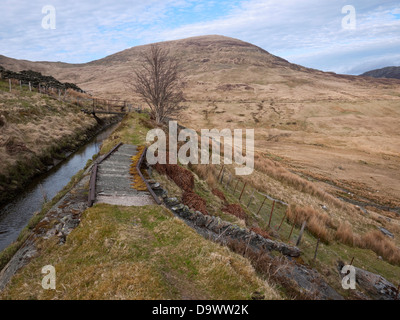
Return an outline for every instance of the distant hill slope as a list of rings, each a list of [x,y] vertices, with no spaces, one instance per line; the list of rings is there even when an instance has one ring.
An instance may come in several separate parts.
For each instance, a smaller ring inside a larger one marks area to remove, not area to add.
[[[161,47],[169,49],[179,60],[187,78],[185,90],[185,108],[178,118],[181,124],[194,129],[255,129],[255,151],[259,168],[272,159],[307,178],[315,180],[324,191],[353,203],[367,203],[368,213],[378,221],[396,220],[396,228],[400,222],[393,211],[378,219],[373,215],[374,205],[387,206],[397,211],[400,206],[400,91],[400,80],[343,75],[316,70],[293,64],[250,43],[228,37],[211,35],[158,43]],[[74,83],[87,92],[97,97],[126,99],[135,105],[144,105],[129,86],[134,70],[139,67],[140,53],[148,49],[149,44],[131,48],[98,60],[83,64],[68,64],[57,62],[32,62],[0,56],[0,65],[12,71],[31,70],[52,76],[60,81]],[[266,177],[256,172],[248,178],[258,182],[263,189],[270,190],[274,197],[297,205],[321,209],[321,204],[329,207],[329,213],[344,220],[348,219],[348,214],[331,208],[329,201],[304,196],[304,190],[310,190],[306,184],[297,184],[297,178],[289,181],[296,188],[287,188],[287,179],[284,175],[282,187],[273,177],[280,171],[272,166]],[[367,230],[358,223],[354,223],[361,233]],[[396,237],[396,246],[400,245],[400,236]]]
[[[389,78],[400,79],[400,67],[393,66],[391,67],[387,67],[366,72],[367,73],[362,74],[362,76],[367,76],[377,78]]]
[[[237,87],[230,91],[230,97],[242,99],[242,94],[236,95],[236,91],[242,91],[237,85],[248,85],[260,100],[272,98],[300,98],[311,99],[318,95],[328,98],[345,98],[356,95],[364,95],[370,89],[369,84],[373,85],[387,83],[382,80],[375,80],[353,76],[337,75],[299,66],[267,52],[263,49],[247,42],[223,36],[211,35],[158,43],[165,48],[169,48],[171,52],[179,57],[189,81],[187,89],[190,98],[196,99],[207,96],[214,91],[225,91],[232,88],[232,84]],[[81,64],[69,64],[58,62],[32,62],[25,60],[16,60],[0,55],[0,65],[10,70],[17,71],[30,69],[46,75],[51,75],[64,82],[71,82],[76,84],[81,88],[94,94],[108,96],[112,95],[129,99],[133,98],[131,91],[126,85],[138,63],[139,53],[147,49],[150,45],[144,45],[131,48],[92,62]]]

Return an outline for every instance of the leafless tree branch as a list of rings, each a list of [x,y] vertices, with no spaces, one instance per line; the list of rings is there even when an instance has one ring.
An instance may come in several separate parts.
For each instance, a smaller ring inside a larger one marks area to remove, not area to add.
[[[176,57],[171,56],[168,50],[162,48],[156,45],[152,45],[149,50],[141,55],[141,63],[140,68],[134,71],[134,78],[132,82],[132,88],[146,103],[149,107],[151,111],[151,116],[155,119],[158,124],[162,122],[168,117],[178,112],[181,108],[180,103],[185,100],[182,92],[183,84],[183,79],[181,75],[179,62]]]

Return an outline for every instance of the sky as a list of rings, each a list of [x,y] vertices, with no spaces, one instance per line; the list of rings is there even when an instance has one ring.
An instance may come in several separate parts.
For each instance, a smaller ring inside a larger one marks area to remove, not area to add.
[[[0,54],[17,59],[25,59],[35,61],[59,61],[71,63],[83,63],[99,59],[134,46],[162,41],[181,39],[194,36],[216,34],[236,38],[256,45],[293,63],[320,70],[346,74],[360,74],[367,71],[388,66],[400,66],[400,1],[382,0],[238,0],[226,1],[207,0],[203,1],[185,0],[98,0],[94,1],[76,0],[0,0]]]

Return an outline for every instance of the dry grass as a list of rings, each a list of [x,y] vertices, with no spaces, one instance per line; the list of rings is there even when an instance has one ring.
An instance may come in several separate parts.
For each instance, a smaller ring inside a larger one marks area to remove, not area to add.
[[[352,246],[354,245],[354,236],[353,231],[351,225],[347,222],[343,222],[345,223],[341,223],[338,228],[335,235],[336,240],[337,240],[347,245]]]
[[[338,208],[343,208],[344,205],[343,202],[332,196],[315,185],[311,182],[306,180],[295,174],[291,172],[282,166],[278,163],[267,158],[263,155],[256,153],[254,157],[255,159],[255,169],[268,175],[272,177],[277,180],[289,185],[297,190],[311,195],[317,197],[322,200],[329,204],[334,205]]]
[[[145,183],[141,177],[140,176],[137,169],[137,165],[146,147],[142,146],[138,146],[137,149],[137,154],[131,158],[132,162],[131,164],[130,173],[132,177],[133,182],[131,186],[133,188],[139,191],[146,191],[147,187]]]
[[[202,213],[205,215],[208,215],[207,206],[207,204],[205,200],[197,194],[193,192],[190,192],[184,191],[182,196],[182,200],[183,204],[187,205],[189,208]]]
[[[170,163],[165,164],[155,163],[154,168],[160,173],[165,174],[175,182],[181,189],[185,191],[190,192],[194,189],[194,178],[193,173],[188,170],[177,164],[168,164]],[[167,152],[167,161],[168,163],[169,157]]]
[[[23,90],[16,90],[11,93],[2,91],[0,80],[0,118],[2,122],[0,129],[0,202],[5,201],[20,188],[29,182],[34,175],[46,171],[47,167],[53,165],[53,158],[62,159],[65,153],[75,150],[85,142],[99,126],[93,117],[83,114],[77,106],[54,99],[48,96]]]
[[[197,165],[189,164],[189,168],[195,173],[203,180],[206,181],[210,188],[217,188],[218,184],[215,173],[215,166],[213,165],[205,165],[201,164]]]
[[[222,209],[222,211],[233,215],[240,219],[247,221],[248,217],[246,213],[243,209],[240,204],[226,204]]]
[[[336,232],[335,237],[340,242],[350,246],[355,246],[362,249],[370,249],[385,260],[392,264],[396,265],[400,265],[400,249],[397,247],[395,242],[384,235],[381,231],[377,230],[372,230],[361,236],[354,233],[351,226],[348,222],[343,222],[345,223],[341,223]]]
[[[400,250],[393,241],[384,235],[378,230],[374,230],[365,234],[360,238],[356,238],[356,242],[358,247],[372,250],[379,255],[388,262],[392,264],[400,265]]]
[[[290,222],[295,224],[299,227],[305,220],[307,223],[307,228],[311,234],[313,234],[316,238],[320,238],[323,242],[328,243],[333,239],[332,234],[329,229],[333,227],[334,223],[328,215],[315,210],[311,207],[307,207],[289,206],[289,207],[286,213],[287,218]]]
[[[226,197],[225,196],[223,192],[217,189],[212,189],[212,193],[220,199],[225,203],[227,203]]]

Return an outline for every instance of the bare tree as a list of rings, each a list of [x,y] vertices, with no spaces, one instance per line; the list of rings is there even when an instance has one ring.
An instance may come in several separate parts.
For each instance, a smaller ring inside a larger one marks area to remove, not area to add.
[[[183,87],[183,79],[180,73],[179,63],[176,57],[171,56],[169,50],[163,49],[157,45],[151,45],[150,49],[141,55],[142,61],[140,68],[134,71],[135,76],[132,83],[133,89],[138,95],[142,97],[151,110],[151,115],[155,120],[159,124],[164,121],[166,117],[170,116],[178,112],[181,108],[179,104],[184,100],[182,89]]]

